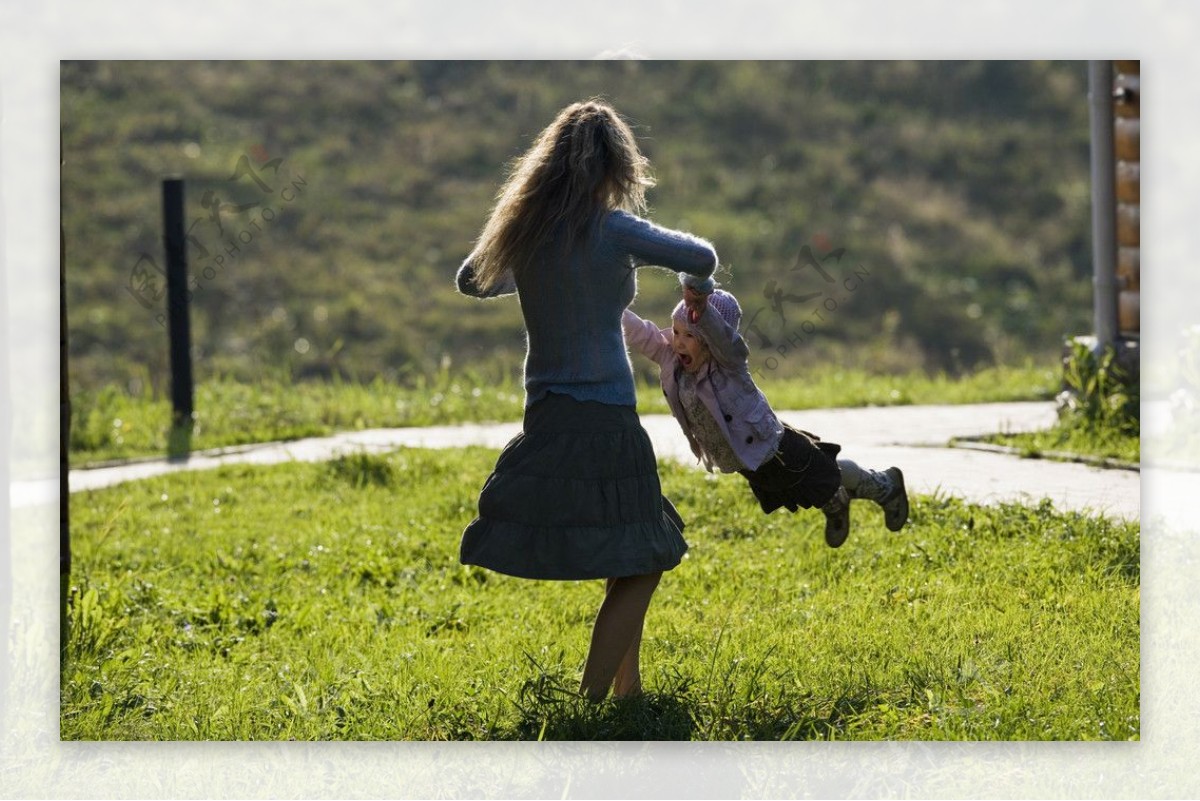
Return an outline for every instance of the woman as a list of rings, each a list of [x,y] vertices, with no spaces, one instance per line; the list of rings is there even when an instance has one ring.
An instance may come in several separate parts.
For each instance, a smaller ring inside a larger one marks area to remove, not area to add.
[[[456,275],[460,292],[483,299],[517,292],[529,340],[524,369],[526,400],[522,433],[506,446],[479,497],[479,516],[464,530],[460,560],[519,577],[564,580],[606,578],[606,596],[596,618],[579,691],[591,700],[602,700],[611,688],[617,698],[640,694],[639,652],[644,616],[662,573],[678,564],[687,548],[682,536],[683,522],[670,502],[662,497],[653,448],[635,413],[635,385],[620,321],[636,292],[636,266],[657,265],[684,273],[683,282],[701,292],[711,291],[718,257],[710,243],[684,233],[661,228],[636,215],[645,212],[645,190],[654,184],[628,125],[608,104],[594,100],[566,106],[516,163],[473,250]]]

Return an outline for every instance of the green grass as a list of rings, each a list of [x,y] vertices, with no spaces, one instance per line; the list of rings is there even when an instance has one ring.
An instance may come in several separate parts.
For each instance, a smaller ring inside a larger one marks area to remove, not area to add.
[[[928,374],[918,371],[897,375],[881,375],[830,367],[816,369],[802,379],[776,382],[768,378],[759,384],[776,409],[789,409],[975,403],[1044,400],[1053,399],[1062,376],[1056,368],[1038,366],[1027,361],[1023,366],[992,366],[956,378],[943,373]]]
[[[435,377],[402,384],[378,379],[366,384],[341,381],[297,382],[280,372],[263,376],[254,386],[220,377],[198,383],[195,398],[195,425],[189,447],[196,450],[326,435],[345,430],[520,420],[525,395],[518,378],[497,371],[494,375],[443,370]],[[792,409],[1045,399],[1053,396],[1056,379],[1054,370],[1027,364],[1023,367],[993,367],[958,379],[915,372],[895,377],[829,367],[815,368],[805,379],[777,380],[763,369],[761,386],[776,409]],[[74,468],[114,460],[166,455],[171,449],[171,405],[169,397],[156,396],[147,380],[136,395],[111,385],[98,392],[79,392],[72,395],[71,457]],[[665,400],[647,372],[642,374],[638,410],[643,413],[669,413]]]
[[[914,496],[910,527],[897,535],[884,530],[879,509],[856,503],[851,539],[836,552],[823,545],[818,512],[762,514],[738,476],[714,477],[664,461],[663,486],[687,520],[688,558],[665,577],[649,611],[643,649],[646,698],[591,706],[574,696],[603,582],[532,582],[458,564],[456,547],[497,451],[472,448],[459,451],[401,450],[386,456],[352,455],[328,463],[225,467],[212,471],[169,475],[73,496],[72,620],[61,676],[61,737],[65,740],[183,740],[781,739],[1122,740],[1139,738],[1139,526],[1056,511],[1049,505],[980,507],[941,497]]]
[[[378,378],[365,384],[337,380],[298,382],[279,372],[266,375],[255,385],[219,377],[196,384],[194,424],[189,447],[196,450],[328,435],[338,431],[521,419],[524,391],[515,380],[474,374],[454,376],[444,371],[434,379],[417,378],[408,386]],[[104,461],[166,455],[170,450],[172,407],[170,398],[158,395],[146,386],[137,396],[110,385],[100,392],[81,392],[72,396],[71,453],[73,467],[82,467]]]

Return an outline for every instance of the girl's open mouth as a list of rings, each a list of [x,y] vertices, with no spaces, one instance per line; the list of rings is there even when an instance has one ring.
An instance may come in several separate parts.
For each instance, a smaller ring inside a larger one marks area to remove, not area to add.
[[[678,357],[681,363],[685,368],[690,366],[692,359],[691,357],[685,354],[678,354]]]

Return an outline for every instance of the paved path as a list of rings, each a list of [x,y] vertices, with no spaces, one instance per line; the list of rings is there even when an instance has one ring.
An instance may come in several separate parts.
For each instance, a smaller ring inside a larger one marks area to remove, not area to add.
[[[1059,508],[1098,512],[1135,521],[1141,513],[1141,475],[1135,472],[944,447],[951,437],[1046,428],[1056,416],[1051,402],[963,405],[886,407],[783,412],[779,415],[788,422],[842,444],[844,455],[870,467],[902,466],[910,490],[919,493],[939,492],[986,504],[1009,500],[1033,502],[1048,496]],[[156,459],[110,467],[69,471],[71,492],[90,490],[182,470],[206,469],[232,463],[270,464],[288,461],[319,461],[356,450],[384,451],[400,447],[454,447],[477,445],[500,448],[520,430],[518,423],[356,431],[325,437],[199,452],[180,460]],[[676,423],[668,415],[646,415],[641,418],[660,456],[696,464]],[[13,507],[57,502],[57,479],[13,483]]]

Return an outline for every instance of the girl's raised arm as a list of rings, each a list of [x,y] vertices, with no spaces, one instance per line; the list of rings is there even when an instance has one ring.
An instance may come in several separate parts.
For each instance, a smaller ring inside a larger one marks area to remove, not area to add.
[[[629,309],[625,309],[622,318],[622,327],[627,344],[647,357],[661,365],[672,358],[672,354],[670,334],[653,322],[643,319]]]
[[[702,331],[713,359],[722,367],[731,368],[743,365],[748,361],[749,347],[736,328],[730,326],[710,304],[706,304],[696,324]]]

